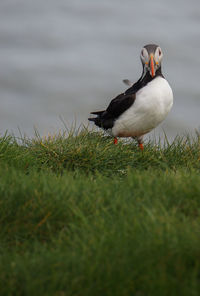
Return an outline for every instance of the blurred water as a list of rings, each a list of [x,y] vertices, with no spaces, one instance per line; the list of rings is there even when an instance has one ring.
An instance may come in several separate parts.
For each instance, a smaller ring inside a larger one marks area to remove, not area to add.
[[[165,121],[156,131],[158,135],[163,128],[169,137],[188,131],[192,131],[200,126],[200,85],[199,81],[200,57],[199,53],[200,43],[200,4],[199,0],[184,1],[180,0],[155,0],[151,1],[137,0],[127,0],[123,1],[115,0],[58,0],[0,0],[0,134],[8,130],[18,134],[18,128],[31,137],[34,125],[42,135],[63,128],[60,116],[67,121],[69,127],[75,119],[78,124],[82,122],[87,124],[87,119],[90,111],[105,108],[111,99],[126,88],[121,82],[125,77],[134,81],[138,79],[142,71],[139,55],[142,46],[151,42],[159,44],[164,51],[163,70],[165,76],[173,88],[174,96],[174,108]]]

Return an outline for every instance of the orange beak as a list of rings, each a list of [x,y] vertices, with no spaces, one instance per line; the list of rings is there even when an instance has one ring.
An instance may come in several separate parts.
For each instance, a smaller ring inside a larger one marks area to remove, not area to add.
[[[154,77],[155,75],[154,62],[154,58],[152,54],[150,56],[150,62],[151,76]]]

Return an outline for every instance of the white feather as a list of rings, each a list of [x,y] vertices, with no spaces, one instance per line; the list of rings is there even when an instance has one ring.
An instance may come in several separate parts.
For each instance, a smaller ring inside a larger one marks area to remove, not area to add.
[[[129,137],[140,136],[149,132],[157,126],[164,120],[171,108],[173,104],[173,95],[172,90],[167,81],[163,77],[158,76],[141,89],[136,93],[136,99],[132,106],[127,110],[116,120],[114,125],[112,129],[112,135],[116,137]]]

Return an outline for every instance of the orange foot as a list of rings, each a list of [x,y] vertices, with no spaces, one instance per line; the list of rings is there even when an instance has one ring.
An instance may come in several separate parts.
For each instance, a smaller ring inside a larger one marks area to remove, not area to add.
[[[139,148],[142,150],[144,150],[144,147],[142,143],[139,143]]]
[[[115,146],[118,142],[118,140],[115,136],[114,141]]]

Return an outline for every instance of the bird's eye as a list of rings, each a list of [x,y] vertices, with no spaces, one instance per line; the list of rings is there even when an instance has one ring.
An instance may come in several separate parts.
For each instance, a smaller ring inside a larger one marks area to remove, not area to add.
[[[161,54],[161,49],[159,49],[159,57]]]

